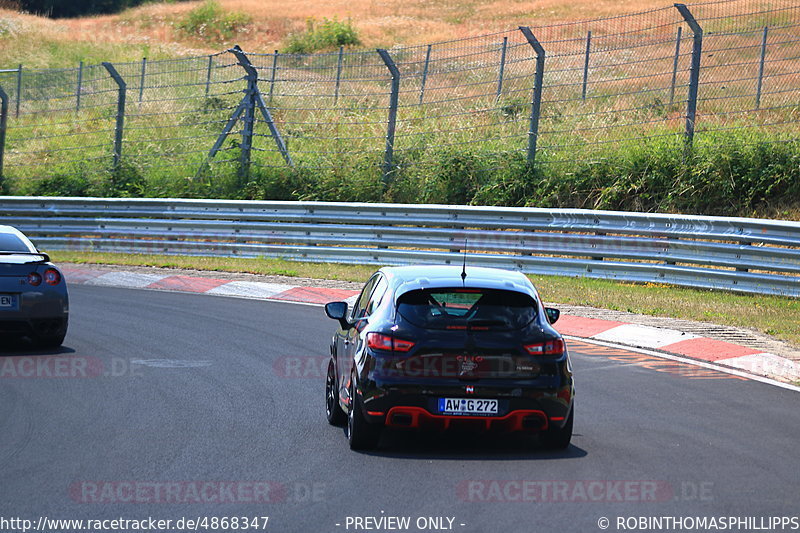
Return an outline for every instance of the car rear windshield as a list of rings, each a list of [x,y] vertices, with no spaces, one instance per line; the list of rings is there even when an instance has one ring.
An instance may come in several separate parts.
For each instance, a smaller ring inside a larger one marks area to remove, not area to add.
[[[535,301],[529,295],[514,291],[491,289],[427,289],[410,291],[404,294],[398,299],[398,311],[400,315],[414,325],[428,329],[470,329],[474,330],[509,329],[519,329],[530,323],[536,316],[538,308]]]
[[[0,252],[19,252],[30,253],[30,250],[26,244],[15,235],[7,233],[0,233]]]

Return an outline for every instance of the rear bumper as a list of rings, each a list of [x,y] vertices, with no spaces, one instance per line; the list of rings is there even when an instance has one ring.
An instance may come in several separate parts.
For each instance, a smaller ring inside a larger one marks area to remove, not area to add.
[[[69,299],[66,287],[63,283],[57,287],[39,287],[35,289],[28,287],[24,291],[8,283],[8,279],[0,280],[0,294],[7,294],[16,299],[17,305],[12,308],[0,308],[0,322],[17,320],[28,321],[38,319],[66,318],[69,312]]]
[[[540,431],[555,427],[563,427],[572,408],[574,391],[572,379],[565,377],[557,387],[531,387],[487,385],[473,385],[471,394],[466,392],[466,386],[462,384],[432,387],[428,384],[386,387],[376,386],[374,382],[365,382],[359,389],[366,420],[389,427],[443,430],[460,428],[481,431],[502,431],[507,432],[530,431]],[[498,399],[498,413],[490,415],[462,415],[442,414],[438,409],[439,398]]]
[[[509,432],[546,430],[549,425],[549,417],[541,410],[515,410],[503,416],[457,416],[432,414],[425,409],[418,407],[397,406],[390,409],[386,415],[384,424],[388,427],[445,430],[457,427],[458,428],[491,431],[502,431]]]
[[[0,335],[7,335],[22,336],[34,334],[43,335],[56,335],[67,327],[67,315],[57,317],[28,319],[0,317]]]

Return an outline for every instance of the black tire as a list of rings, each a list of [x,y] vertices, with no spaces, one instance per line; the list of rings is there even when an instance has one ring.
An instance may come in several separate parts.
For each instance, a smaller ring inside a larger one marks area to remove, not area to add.
[[[345,425],[347,419],[347,415],[341,408],[339,402],[337,381],[334,362],[331,358],[328,367],[326,381],[326,416],[329,424],[340,427]]]
[[[33,333],[30,337],[36,347],[50,349],[60,347],[63,343],[67,332],[68,324],[67,319],[65,319],[62,327],[55,332],[41,333]]]
[[[541,433],[541,441],[545,448],[553,450],[563,450],[569,447],[573,431],[574,413],[574,404],[563,428],[552,427]]]
[[[377,447],[382,427],[376,424],[372,424],[367,421],[364,416],[361,401],[356,391],[356,385],[355,376],[351,380],[350,396],[351,398],[351,408],[347,418],[347,436],[351,450],[369,450]]]

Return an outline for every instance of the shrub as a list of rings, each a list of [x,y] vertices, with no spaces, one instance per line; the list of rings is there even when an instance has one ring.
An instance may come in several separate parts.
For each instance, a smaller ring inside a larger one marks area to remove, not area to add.
[[[220,42],[232,39],[237,33],[242,32],[251,21],[251,17],[245,13],[239,12],[226,12],[217,0],[206,0],[205,2],[187,13],[184,18],[177,23],[177,28],[188,35],[198,37],[210,41]]]
[[[57,174],[31,182],[27,189],[26,193],[35,196],[53,196],[76,197],[90,196],[92,191],[92,185],[90,181],[86,176],[79,174],[63,173],[65,174]]]
[[[139,170],[131,164],[127,162],[121,162],[119,166],[111,172],[107,183],[106,184],[105,196],[114,197],[137,197],[142,195],[145,189],[145,181]]]
[[[357,45],[361,44],[356,31],[349,21],[341,22],[335,18],[331,20],[324,18],[318,25],[314,19],[310,17],[307,21],[307,28],[304,33],[293,34],[288,37],[288,43],[282,52],[293,54],[308,54],[316,51],[335,48],[340,46]]]

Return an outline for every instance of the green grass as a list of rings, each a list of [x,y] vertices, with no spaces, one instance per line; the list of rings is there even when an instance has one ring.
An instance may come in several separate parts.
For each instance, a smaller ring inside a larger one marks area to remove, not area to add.
[[[252,23],[252,17],[243,12],[235,11],[226,12],[217,0],[207,0],[187,13],[182,19],[177,22],[176,27],[188,37],[196,37],[208,42],[219,43],[227,42],[239,33],[245,30],[248,24]]]
[[[307,26],[304,32],[288,35],[287,44],[281,52],[291,54],[308,54],[320,51],[330,50],[342,46],[355,46],[361,44],[356,30],[350,20],[340,22],[337,18],[330,19],[324,18],[319,22],[312,18],[307,20]]]
[[[800,346],[800,300],[771,296],[748,295],[674,287],[663,285],[624,283],[602,280],[553,276],[530,276],[545,300],[559,304],[576,305],[623,311],[640,314],[690,320],[753,329]],[[110,253],[53,251],[51,255],[54,261],[63,263],[106,264],[231,272],[364,282],[378,266],[296,262],[263,258],[255,259],[118,254]]]
[[[14,129],[8,139],[6,193],[24,195],[113,196],[216,198],[251,200],[305,200],[529,206],[548,208],[577,208],[789,219],[800,219],[800,142],[782,142],[779,132],[709,132],[698,138],[692,158],[685,160],[680,135],[606,145],[600,155],[591,147],[575,149],[575,161],[555,163],[547,152],[542,153],[536,167],[529,167],[521,151],[513,151],[510,141],[496,146],[440,148],[436,139],[421,149],[396,149],[396,168],[388,182],[382,180],[380,151],[353,153],[322,149],[299,137],[289,145],[299,153],[295,170],[278,165],[262,167],[261,152],[248,177],[238,175],[238,148],[231,138],[224,156],[233,162],[213,165],[206,173],[198,175],[204,154],[182,155],[198,148],[196,139],[158,143],[142,122],[132,118],[129,142],[137,146],[155,146],[160,158],[128,158],[118,172],[109,172],[110,157],[83,164],[58,163],[58,152],[50,153],[45,177],[39,177],[43,167],[13,167],[14,163],[26,164],[26,153],[51,150],[60,139],[38,138],[35,129]],[[180,126],[156,116],[148,119],[160,135],[192,138]],[[96,134],[66,136],[64,143],[102,144]],[[224,119],[224,111],[211,109],[202,116],[210,121]],[[202,126],[195,132],[213,141],[211,126]],[[84,150],[86,156],[100,156],[102,148]],[[98,125],[112,123],[108,117],[97,117]],[[16,134],[32,136],[17,142]],[[321,149],[334,155],[313,152]]]
[[[362,282],[369,278],[377,267],[366,265],[346,265],[322,263],[311,263],[262,258],[254,259],[136,254],[127,254],[88,252],[53,251],[50,255],[54,261],[82,264],[107,264],[131,266],[145,266],[165,268],[187,269],[295,277]]]

